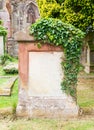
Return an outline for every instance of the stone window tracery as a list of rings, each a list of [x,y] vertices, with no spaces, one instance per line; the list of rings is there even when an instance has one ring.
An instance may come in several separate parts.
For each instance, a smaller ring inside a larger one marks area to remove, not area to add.
[[[27,11],[27,23],[34,23],[35,21],[35,15],[34,10],[32,6],[33,5],[30,5]]]

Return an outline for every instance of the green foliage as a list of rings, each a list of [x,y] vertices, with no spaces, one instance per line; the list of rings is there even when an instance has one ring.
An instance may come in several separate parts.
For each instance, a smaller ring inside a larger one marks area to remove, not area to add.
[[[65,0],[64,4],[62,6],[62,15],[63,13],[62,17],[63,16],[62,20],[67,21],[67,22],[72,24],[81,29],[85,31],[87,30],[89,26],[92,26],[92,30],[94,26],[94,2],[91,0],[78,0],[80,1],[76,0]]]
[[[82,44],[82,38],[84,37],[84,33],[80,30],[69,24],[63,23],[62,21],[55,19],[49,18],[45,18],[43,19],[38,20],[35,24],[31,25],[30,32],[30,34],[33,34],[36,40],[42,41],[44,45],[44,43],[48,43],[52,45],[58,46],[62,46],[60,47],[64,48],[65,60],[61,63],[62,67],[64,70],[64,77],[63,81],[61,85],[62,85],[62,90],[65,90],[66,92],[74,97],[76,97],[76,91],[77,75],[79,71],[79,67],[80,65],[79,61],[81,52]]]
[[[17,62],[18,61],[17,58],[15,58],[6,53],[5,54],[5,55],[0,56],[0,64],[3,65],[4,65],[9,62]]]
[[[2,19],[1,21],[0,19],[0,25],[4,24],[3,23]]]
[[[60,5],[66,0],[56,0],[56,2],[60,4]]]
[[[1,24],[0,27],[0,36],[2,36],[6,37],[7,33],[7,31]],[[1,22],[0,21],[0,23],[1,23]]]
[[[60,8],[61,8],[59,4],[57,4],[55,0],[48,0],[50,1],[46,0],[37,0],[40,10],[41,17],[48,17],[59,18],[60,16],[59,17],[60,13]]]
[[[16,115],[16,114],[17,102],[14,102],[12,108],[12,113],[15,117]]]
[[[18,69],[17,64],[13,63],[10,63],[6,64],[3,68],[4,72],[7,74],[17,74],[18,73]]]
[[[93,0],[48,0],[50,1],[46,0],[37,0],[40,11],[41,17],[47,17],[58,18],[62,20],[64,22],[70,23],[71,24],[84,31],[91,31],[93,30],[94,32],[94,4]]]

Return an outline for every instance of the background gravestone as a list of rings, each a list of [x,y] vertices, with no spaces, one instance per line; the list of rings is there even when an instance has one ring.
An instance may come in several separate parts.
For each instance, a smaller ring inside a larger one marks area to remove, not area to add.
[[[3,36],[0,36],[0,56],[3,55],[4,55],[4,45]]]
[[[94,72],[94,32],[89,33],[85,38],[84,41],[85,43],[82,51],[81,62],[83,65],[85,69],[86,74],[87,73]]]

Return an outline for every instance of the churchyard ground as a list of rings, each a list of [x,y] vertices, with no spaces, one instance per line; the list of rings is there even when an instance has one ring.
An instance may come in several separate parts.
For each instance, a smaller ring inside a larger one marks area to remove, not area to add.
[[[15,115],[15,110],[18,98],[18,79],[15,83],[13,87],[11,96],[6,96],[0,97],[0,130],[93,130],[94,128],[94,81],[94,74],[89,74],[81,73],[79,76],[79,80],[77,90],[77,98],[78,103],[81,108],[81,112],[79,117],[77,118],[79,119],[71,119],[67,120],[61,119],[21,119],[17,119],[17,117]],[[5,82],[5,80],[2,80],[1,83]]]

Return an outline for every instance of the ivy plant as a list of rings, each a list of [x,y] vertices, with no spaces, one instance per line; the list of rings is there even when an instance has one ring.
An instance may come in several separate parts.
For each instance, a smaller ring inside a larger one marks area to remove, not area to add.
[[[0,27],[0,36],[4,36],[4,38],[7,34],[7,31],[1,24]]]
[[[39,41],[38,46],[40,46],[41,47],[39,43],[43,44],[47,43],[51,45],[60,46],[64,52],[65,58],[62,62],[61,64],[64,71],[64,77],[61,84],[61,89],[76,99],[76,92],[77,80],[77,76],[79,71],[80,63],[80,59],[81,49],[83,44],[82,39],[84,38],[85,34],[85,33],[80,30],[76,28],[72,25],[65,23],[64,23],[60,20],[52,18],[42,18],[32,25],[31,24],[30,30],[30,34],[34,36],[35,40],[37,40]]]

